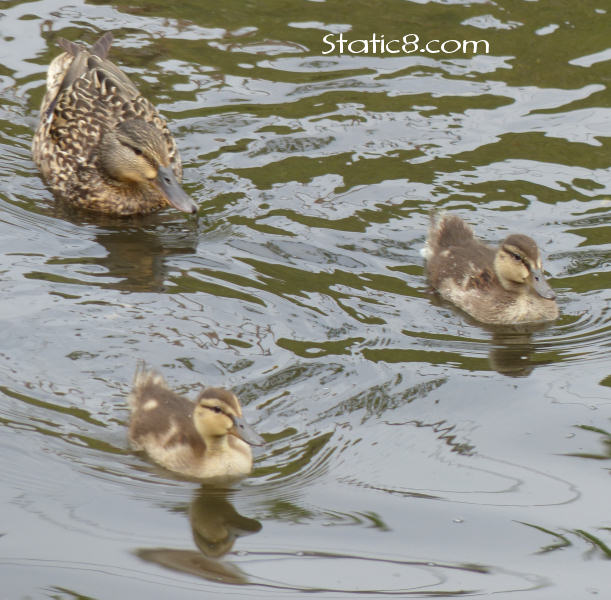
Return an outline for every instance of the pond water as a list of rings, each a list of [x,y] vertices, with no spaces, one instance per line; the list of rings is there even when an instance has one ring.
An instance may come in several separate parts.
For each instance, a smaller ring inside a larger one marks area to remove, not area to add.
[[[3,598],[302,598],[305,591],[322,598],[464,596],[541,599],[603,597],[610,586],[611,371],[610,367],[611,207],[610,9],[605,2],[326,1],[202,2],[11,0],[0,3],[0,276],[3,338],[0,347],[0,569]],[[48,64],[57,53],[58,36],[90,43],[105,29],[116,35],[111,55],[168,119],[183,157],[185,187],[201,206],[198,222],[170,209],[145,218],[114,220],[72,213],[56,205],[33,165],[29,151]],[[160,370],[174,388],[193,397],[202,384],[232,387],[267,446],[257,451],[254,475],[229,490],[217,490],[173,476],[128,448],[126,398],[139,360]],[[470,222],[480,236],[495,243],[512,230],[534,236],[542,250],[549,280],[558,293],[561,317],[550,326],[521,331],[481,326],[429,293],[420,252],[432,208],[452,210]],[[416,32],[420,40],[487,40],[490,53],[332,53],[322,39],[370,39],[374,33],[388,41]]]

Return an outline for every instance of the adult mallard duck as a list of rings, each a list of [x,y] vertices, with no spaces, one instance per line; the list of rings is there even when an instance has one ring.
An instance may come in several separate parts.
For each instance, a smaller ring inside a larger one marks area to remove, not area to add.
[[[144,451],[157,463],[168,469],[193,478],[224,480],[239,479],[249,474],[252,468],[252,456],[249,444],[260,445],[265,442],[243,419],[240,403],[233,393],[225,389],[210,387],[202,390],[195,402],[170,390],[162,376],[155,372],[140,370],[136,375],[129,401],[131,412],[129,439],[135,449]]]
[[[459,216],[444,214],[438,218],[433,217],[423,253],[427,261],[427,269],[430,282],[443,298],[453,303],[479,321],[494,324],[509,324],[552,320],[558,317],[558,307],[555,301],[555,293],[544,278],[539,250],[535,242],[528,236],[521,234],[511,234],[495,249],[474,238],[471,228]]]
[[[47,76],[47,90],[42,103],[40,121],[33,140],[33,157],[44,179],[56,197],[84,209],[116,215],[147,214],[169,204],[182,211],[197,213],[197,205],[184,191],[179,183],[182,173],[181,160],[174,141],[165,121],[150,102],[142,96],[125,74],[107,58],[113,35],[108,31],[90,48],[61,39],[58,43],[65,51],[51,62]]]

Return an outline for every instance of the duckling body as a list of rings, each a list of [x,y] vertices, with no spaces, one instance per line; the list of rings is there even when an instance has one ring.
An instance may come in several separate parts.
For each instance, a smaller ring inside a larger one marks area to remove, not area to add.
[[[153,371],[137,373],[129,400],[131,411],[129,438],[134,449],[146,452],[155,462],[168,469],[187,476],[200,479],[232,480],[247,476],[252,471],[252,455],[249,444],[262,444],[263,440],[244,422],[239,401],[233,393],[221,388],[205,388],[194,402],[170,390],[162,376]]]
[[[144,214],[152,212],[170,204],[182,211],[194,213],[198,207],[180,186],[182,171],[180,156],[166,122],[148,100],[142,96],[125,74],[107,58],[113,36],[108,31],[90,49],[62,39],[59,44],[65,51],[51,62],[47,76],[47,90],[41,106],[41,117],[33,141],[33,157],[45,181],[56,197],[87,210],[117,215]]]
[[[559,313],[555,298],[555,294],[543,276],[540,255],[536,243],[528,236],[521,234],[511,234],[495,249],[476,239],[470,227],[458,216],[443,214],[440,218],[432,220],[424,253],[430,282],[443,298],[453,303],[479,321],[492,324],[508,324],[555,320]]]

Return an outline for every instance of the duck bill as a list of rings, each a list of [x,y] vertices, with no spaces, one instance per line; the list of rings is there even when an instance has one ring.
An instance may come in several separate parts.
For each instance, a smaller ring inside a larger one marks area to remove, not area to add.
[[[265,440],[241,417],[233,417],[234,425],[230,433],[232,433],[247,443],[254,446],[260,446],[265,444]]]
[[[171,168],[160,166],[158,172],[155,182],[158,187],[170,205],[181,211],[193,214],[197,212],[198,207],[194,200],[185,192],[178,182]]]
[[[533,288],[536,293],[543,298],[553,300],[557,296],[544,277],[540,269],[533,269],[532,274]]]

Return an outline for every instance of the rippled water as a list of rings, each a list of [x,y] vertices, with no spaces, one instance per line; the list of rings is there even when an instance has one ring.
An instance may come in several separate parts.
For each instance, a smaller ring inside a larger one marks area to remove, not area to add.
[[[610,585],[611,525],[608,508],[611,449],[609,343],[611,168],[609,89],[609,14],[604,2],[383,2],[184,2],[173,7],[135,0],[117,3],[13,0],[0,4],[0,254],[2,318],[0,432],[1,495],[0,562],[3,598],[190,598],[203,591],[207,597],[268,598],[385,596],[414,597],[474,595],[534,599],[602,597]],[[116,34],[111,56],[168,117],[185,162],[185,186],[201,206],[198,223],[170,210],[150,217],[121,221],[79,216],[56,207],[28,153],[47,70],[59,36],[89,41],[108,28]],[[126,396],[139,359],[159,368],[178,391],[194,395],[201,383],[230,386],[239,393],[248,416],[269,442],[258,454],[253,476],[230,491],[212,490],[170,475],[128,449]],[[552,285],[558,292],[562,315],[556,323],[530,332],[483,327],[430,294],[419,253],[432,207],[455,210],[491,242],[517,229],[538,239]],[[324,55],[323,35],[341,33],[353,40],[384,34],[386,41],[414,31],[423,39],[489,40],[491,54]]]

